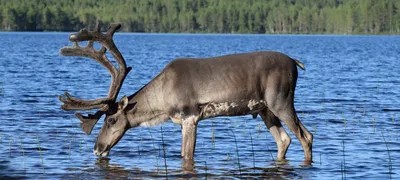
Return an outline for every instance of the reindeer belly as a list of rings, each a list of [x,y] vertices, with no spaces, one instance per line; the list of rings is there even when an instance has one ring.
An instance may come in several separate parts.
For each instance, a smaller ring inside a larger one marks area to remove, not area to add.
[[[234,102],[214,103],[210,103],[200,106],[201,112],[201,119],[205,119],[218,116],[237,116],[251,114],[257,113],[263,109],[267,107],[265,101],[263,100],[256,100],[252,99],[250,100],[242,100],[238,102]]]

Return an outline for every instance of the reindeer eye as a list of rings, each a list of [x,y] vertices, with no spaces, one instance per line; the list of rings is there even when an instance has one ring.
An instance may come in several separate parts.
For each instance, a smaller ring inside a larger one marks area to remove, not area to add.
[[[116,123],[116,119],[112,118],[108,118],[107,121],[107,123],[112,125]]]

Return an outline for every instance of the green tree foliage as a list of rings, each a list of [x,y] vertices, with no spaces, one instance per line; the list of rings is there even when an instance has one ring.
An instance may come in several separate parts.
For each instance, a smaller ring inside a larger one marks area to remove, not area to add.
[[[0,30],[5,31],[76,31],[89,25],[94,26],[96,19],[100,19],[106,23],[119,22],[124,25],[122,31],[131,32],[194,32],[217,33],[331,33],[350,34],[359,33],[363,34],[400,33],[400,0],[119,0],[115,1],[105,0],[0,0]]]

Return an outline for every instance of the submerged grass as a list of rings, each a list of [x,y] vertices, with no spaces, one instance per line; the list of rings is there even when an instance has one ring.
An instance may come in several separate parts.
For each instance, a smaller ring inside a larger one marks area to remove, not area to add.
[[[82,152],[83,147],[82,142],[82,140],[77,141],[79,142],[79,152]]]
[[[395,124],[395,116],[396,115],[392,114],[392,123]]]
[[[24,154],[25,154],[23,145],[21,136],[19,137],[20,141],[20,147],[23,159],[23,162],[24,172],[26,172],[26,160]]]
[[[345,144],[343,139],[342,141],[342,148],[343,156],[342,171],[342,179],[346,179],[346,167],[345,163],[346,165],[345,158]]]
[[[138,149],[138,154],[140,158],[141,156],[141,151],[144,149],[141,148],[143,143],[143,138],[141,137],[139,142]]]
[[[212,140],[212,148],[215,149],[215,134],[214,123],[213,119],[211,119],[212,129],[211,128],[212,136],[211,134],[212,138],[211,136]]]
[[[319,153],[320,161],[320,165],[322,165],[322,155],[323,154]]]
[[[343,174],[344,170],[343,171],[344,167],[343,169],[343,163],[341,163],[341,172],[342,180],[346,179],[344,177],[344,172]]]
[[[317,131],[317,127],[315,123],[314,125],[314,135],[315,135]]]
[[[162,125],[161,127],[161,132],[162,146],[164,154],[164,163],[165,169],[166,179],[168,179],[168,171],[166,157],[166,150],[164,141],[163,130]]]
[[[14,143],[13,137],[10,137],[9,146],[9,157],[11,157],[11,147],[13,141]]]
[[[261,122],[257,124],[257,137],[259,137],[262,132],[262,128],[263,126]]]
[[[58,129],[56,129],[55,141],[56,140],[58,140],[58,135],[59,137],[58,133]]]
[[[388,155],[388,156],[389,162],[388,160],[389,176],[391,180],[392,178],[392,163],[389,147],[387,141],[386,141],[382,131],[381,130],[381,134],[383,139],[386,146],[387,151]]]
[[[227,162],[231,161],[231,155],[228,153],[226,156],[226,160]]]
[[[242,179],[241,167],[240,160],[239,151],[238,149],[236,137],[234,132],[230,127],[230,131],[232,132],[234,139],[234,140],[236,147],[236,152],[238,163],[239,171],[240,179]]]
[[[374,117],[372,117],[372,124],[374,132],[375,132],[375,126],[376,118]]]
[[[254,147],[252,135],[251,130],[249,130],[250,136],[251,145],[252,149],[253,164],[253,172],[255,172],[255,166],[256,168],[255,163],[255,158]]]
[[[152,132],[151,134],[151,130],[148,130],[150,134],[150,136],[152,140],[153,149],[155,154],[156,164],[157,172],[159,172],[159,161],[158,157],[159,159],[157,148],[156,149],[154,138]]]
[[[69,147],[69,154],[68,152],[69,156],[70,161],[71,160],[72,146],[73,135],[72,135],[70,140]]]
[[[204,161],[205,165],[205,179],[207,180],[208,178],[207,165],[207,161],[208,160]]]
[[[84,136],[83,138],[82,138],[85,144],[85,148],[88,149],[88,145],[86,144],[88,144]],[[88,158],[90,158],[91,154],[92,153],[88,153]]]
[[[38,134],[36,132],[37,146],[38,148],[41,161],[42,168],[43,170],[43,175],[45,173],[44,162],[42,153],[42,149],[41,148]]]

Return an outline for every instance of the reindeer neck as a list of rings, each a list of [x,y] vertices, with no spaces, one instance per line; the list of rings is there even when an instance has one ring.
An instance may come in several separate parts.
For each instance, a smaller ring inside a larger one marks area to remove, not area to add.
[[[169,118],[165,109],[165,105],[164,100],[163,93],[159,92],[162,81],[161,83],[158,79],[160,78],[156,78],[142,88],[137,92],[129,97],[130,104],[136,102],[135,107],[131,111],[127,113],[128,119],[132,127],[141,126],[153,126],[164,122],[168,120]]]

